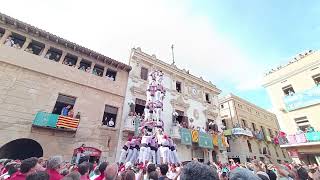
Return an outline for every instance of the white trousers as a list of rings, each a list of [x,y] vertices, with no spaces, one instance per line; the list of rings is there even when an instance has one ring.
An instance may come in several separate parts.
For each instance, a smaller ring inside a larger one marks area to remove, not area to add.
[[[146,160],[150,161],[149,160],[149,158],[150,154],[149,156],[150,150],[150,148],[148,147],[143,147],[143,145],[140,149],[139,158],[139,162],[141,162],[145,163]]]
[[[158,150],[156,152],[156,161],[158,162],[156,162],[158,165],[161,164],[160,157],[160,150],[158,147]]]
[[[138,156],[138,151],[135,147],[132,152],[132,155],[130,159],[129,160],[133,165],[135,163]]]
[[[176,150],[173,151],[169,150],[170,152],[170,163],[176,164],[180,162],[179,161],[178,159]]]
[[[127,152],[126,150],[122,149],[121,148],[121,152],[119,160],[120,163],[124,163],[126,158]]]
[[[156,152],[154,150],[150,150],[150,159],[153,164],[156,164]]]
[[[131,159],[133,152],[133,150],[132,149],[128,149],[128,153],[126,158],[125,161],[126,162],[127,162]]]
[[[163,161],[163,163],[168,163],[169,161],[169,148],[167,147],[163,147],[163,145],[160,149],[161,153],[160,151],[161,154],[159,155],[162,157]]]

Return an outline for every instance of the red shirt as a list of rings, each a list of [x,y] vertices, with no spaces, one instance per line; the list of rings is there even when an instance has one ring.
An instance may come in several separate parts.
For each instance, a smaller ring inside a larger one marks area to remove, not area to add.
[[[84,175],[80,177],[80,180],[90,180],[88,176],[86,175]]]
[[[9,179],[10,180],[25,180],[26,179],[26,175],[22,173],[19,171],[17,172],[12,175],[11,176]]]
[[[97,177],[93,180],[104,180],[104,176],[105,178],[104,173],[101,174]]]
[[[59,174],[60,173],[55,170],[51,169],[50,169],[48,170],[47,171],[48,175],[49,173],[50,179],[48,180],[59,180],[63,178],[63,176]]]

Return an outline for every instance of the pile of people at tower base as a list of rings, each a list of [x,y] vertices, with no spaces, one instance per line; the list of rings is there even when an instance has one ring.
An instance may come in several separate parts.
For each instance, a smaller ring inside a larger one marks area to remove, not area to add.
[[[194,159],[188,162],[180,164],[162,164],[158,165],[151,163],[144,165],[142,163],[134,164],[128,163],[121,165],[118,163],[113,163],[104,161],[99,164],[88,162],[86,158],[81,158],[77,165],[64,162],[61,156],[53,156],[48,159],[32,157],[22,160],[0,159],[0,179],[3,180],[87,180],[170,180],[246,180],[320,180],[319,166],[315,165],[311,165],[307,166],[302,164],[284,163],[276,163],[270,156],[266,156],[268,160],[265,163],[254,159],[250,163],[242,164],[235,163],[231,158],[228,163],[215,163],[211,162],[205,163],[201,163]]]

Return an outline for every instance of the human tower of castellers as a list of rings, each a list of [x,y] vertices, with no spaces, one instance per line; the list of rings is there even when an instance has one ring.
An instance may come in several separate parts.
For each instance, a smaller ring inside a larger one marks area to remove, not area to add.
[[[156,164],[161,164],[165,163],[174,164],[180,163],[177,156],[176,145],[170,137],[164,133],[164,125],[162,117],[163,105],[163,100],[165,96],[165,89],[163,85],[163,72],[156,70],[149,73],[148,78],[148,87],[146,91],[147,97],[146,105],[144,111],[144,115],[143,120],[139,128],[140,135],[130,138],[126,142],[121,151],[119,163],[124,163],[131,162],[132,164],[141,163],[145,164],[150,162]]]

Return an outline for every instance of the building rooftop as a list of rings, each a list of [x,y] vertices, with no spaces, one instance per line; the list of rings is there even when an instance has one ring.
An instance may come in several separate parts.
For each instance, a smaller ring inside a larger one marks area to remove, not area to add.
[[[274,68],[269,71],[266,74],[265,72],[265,76],[267,76],[281,69],[290,65],[299,61],[312,54],[316,52],[317,51],[311,50],[308,50],[304,51],[298,54],[291,58],[290,57],[290,61],[287,64],[278,66],[277,68]]]
[[[90,57],[97,60],[98,61],[105,63],[128,72],[131,70],[131,66],[128,65],[120,62],[104,55],[92,50],[62,38],[48,32],[16,19],[4,14],[0,13],[0,24],[4,24],[9,26],[17,30],[37,37],[42,38],[53,43],[64,47],[71,50]]]
[[[222,103],[232,100],[234,100],[234,99],[246,104],[252,107],[264,112],[265,113],[274,117],[275,117],[277,116],[273,113],[269,112],[269,111],[262,108],[242,98],[231,93],[221,98],[219,98],[219,104]]]
[[[195,81],[201,82],[202,83],[206,85],[212,89],[214,89],[219,95],[222,91],[215,86],[211,81],[206,81],[201,77],[202,76],[198,77],[194,75],[190,74],[189,70],[183,69],[178,68],[175,64],[170,64],[158,59],[157,59],[155,55],[150,55],[142,51],[140,47],[136,48],[133,48],[133,51],[136,52],[137,52],[141,55],[153,60],[163,66],[173,71],[175,71],[186,76]]]

